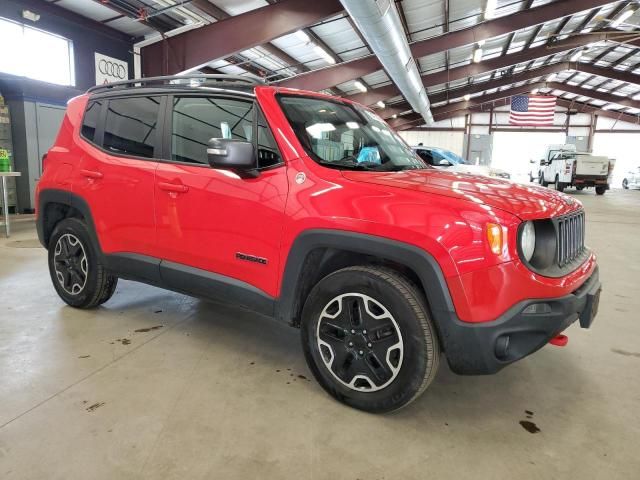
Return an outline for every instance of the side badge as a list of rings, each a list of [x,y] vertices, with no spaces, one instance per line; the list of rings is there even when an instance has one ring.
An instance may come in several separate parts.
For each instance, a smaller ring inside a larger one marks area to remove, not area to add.
[[[296,174],[295,178],[295,182],[300,185],[304,183],[306,179],[306,177],[305,173],[301,172],[300,172]]]
[[[240,252],[236,252],[235,257],[239,260],[249,261],[251,262],[258,263],[263,265],[267,265],[268,262],[266,258],[260,257],[254,255],[246,254]]]

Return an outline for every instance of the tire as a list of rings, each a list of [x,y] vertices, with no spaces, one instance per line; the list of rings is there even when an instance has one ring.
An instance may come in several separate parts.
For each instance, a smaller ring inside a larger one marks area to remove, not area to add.
[[[578,186],[576,186],[576,188],[579,192],[580,191],[584,190],[585,187],[582,185]]]
[[[100,260],[96,247],[93,243],[87,227],[81,220],[74,218],[69,218],[57,223],[49,242],[48,255],[49,272],[55,289],[62,300],[72,307],[87,309],[96,307],[109,300],[115,291],[118,278],[108,273]]]
[[[547,183],[544,179],[544,176],[542,172],[541,171],[539,178],[539,184],[544,187],[548,187],[548,181]]]
[[[559,177],[557,176],[556,175],[555,185],[555,189],[559,192],[563,192],[565,188],[565,184],[559,181]]]
[[[603,186],[596,186],[595,189],[597,195],[604,195],[607,189]]]
[[[406,406],[418,397],[435,377],[440,359],[440,349],[436,331],[430,319],[425,299],[419,289],[407,279],[391,269],[375,266],[354,266],[337,271],[323,278],[312,290],[305,303],[302,314],[301,337],[306,360],[315,378],[326,391],[338,400],[352,407],[374,413],[390,412]]]
[[[622,183],[622,187],[623,189],[627,189],[629,188],[628,183],[628,181],[625,177],[625,179],[623,179]]]

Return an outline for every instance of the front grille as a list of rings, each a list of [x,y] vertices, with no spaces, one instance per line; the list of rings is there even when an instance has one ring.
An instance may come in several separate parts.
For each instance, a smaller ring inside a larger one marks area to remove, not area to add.
[[[584,250],[585,222],[584,211],[579,211],[556,219],[556,259],[557,265],[561,268],[570,263],[582,254]]]

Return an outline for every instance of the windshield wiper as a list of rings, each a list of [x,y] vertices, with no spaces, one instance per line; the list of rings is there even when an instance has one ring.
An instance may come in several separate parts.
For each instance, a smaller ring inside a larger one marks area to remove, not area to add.
[[[343,163],[340,161],[333,162],[327,161],[319,161],[320,164],[331,168],[345,169],[354,170],[358,170],[362,171],[367,170],[374,170],[362,164],[354,163]]]

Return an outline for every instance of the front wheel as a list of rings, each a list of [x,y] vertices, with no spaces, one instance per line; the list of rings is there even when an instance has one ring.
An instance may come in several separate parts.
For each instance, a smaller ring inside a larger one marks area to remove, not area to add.
[[[565,188],[565,184],[561,182],[560,183],[559,177],[556,177],[555,184],[555,189],[559,192],[563,192]]]
[[[378,413],[393,411],[405,406],[417,398],[434,378],[439,364],[440,350],[437,335],[429,316],[425,301],[420,290],[407,279],[393,270],[383,267],[355,266],[336,271],[323,279],[314,287],[305,303],[302,314],[301,336],[305,357],[314,376],[325,390],[341,402],[358,409]]]
[[[100,261],[98,253],[92,241],[87,226],[80,220],[76,218],[68,218],[57,224],[49,241],[48,254],[48,261],[51,279],[56,290],[61,299],[71,306],[78,308],[90,308],[95,307],[107,301],[114,294],[118,278],[108,273]]]
[[[602,186],[596,186],[595,189],[597,195],[604,195],[606,191],[606,187]]]
[[[628,181],[625,177],[625,179],[623,179],[622,183],[622,187],[623,189],[627,189],[629,188],[628,183]]]

